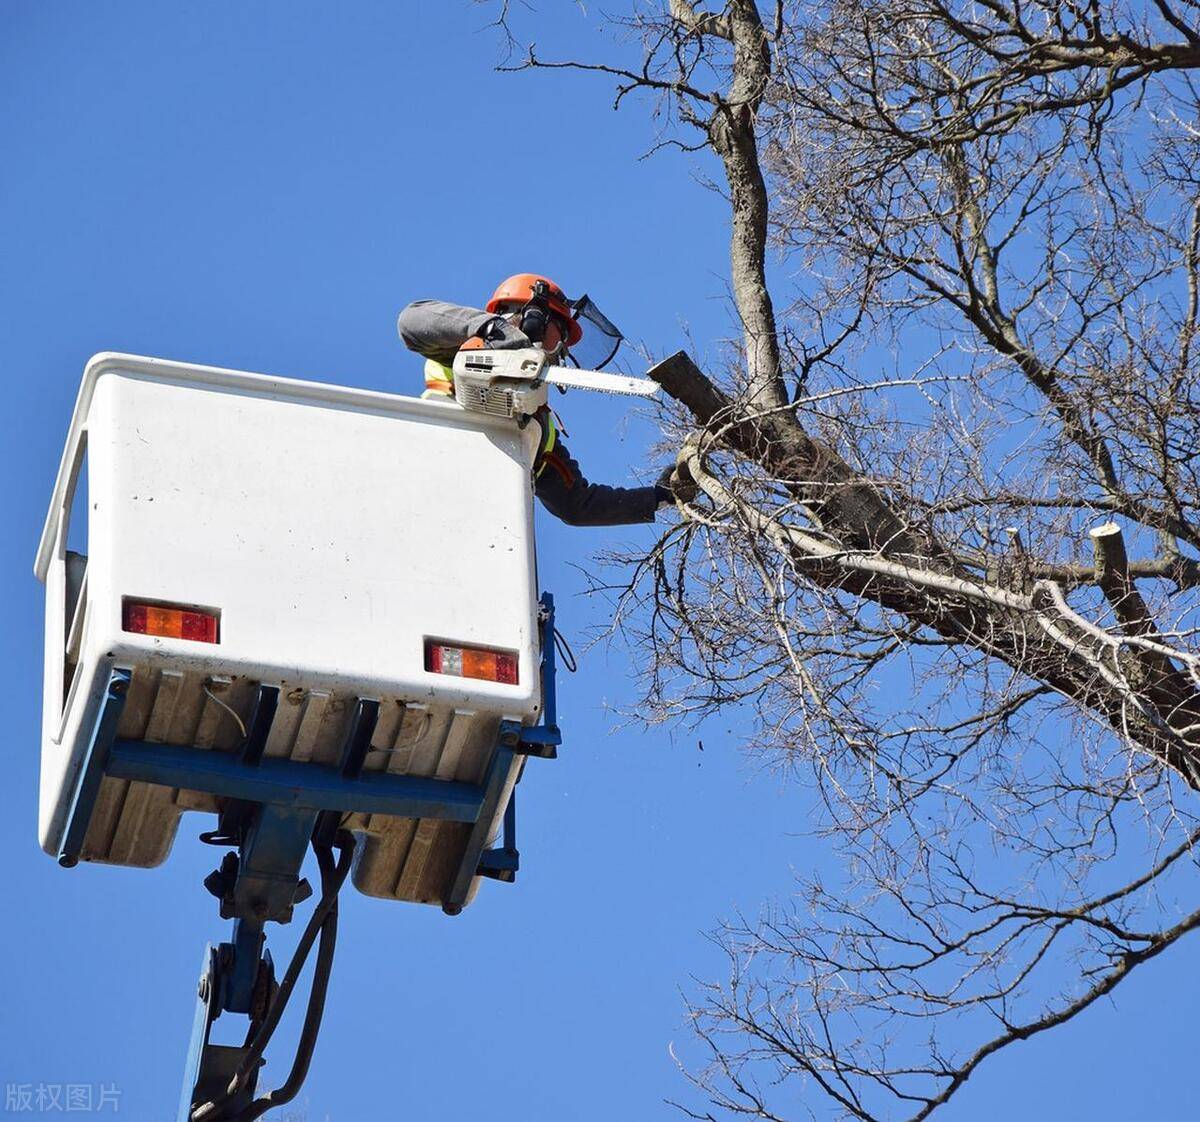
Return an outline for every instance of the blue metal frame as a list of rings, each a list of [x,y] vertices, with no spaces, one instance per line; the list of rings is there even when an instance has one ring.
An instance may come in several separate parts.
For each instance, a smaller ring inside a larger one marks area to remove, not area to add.
[[[544,592],[540,602],[539,618],[541,623],[542,656],[543,718],[540,727],[546,734],[554,736],[553,745],[561,744],[561,735],[557,721],[556,677],[557,673],[555,616],[554,599],[552,594]]]
[[[201,1082],[201,1070],[206,1054],[211,1056],[209,1037],[212,1025],[221,1012],[218,961],[218,948],[208,943],[205,948],[198,990],[198,997],[185,1067],[180,1101],[177,1113],[177,1122],[189,1122],[194,1096]]]
[[[519,736],[520,726],[513,722],[502,722],[498,746],[493,755],[484,783],[484,799],[451,885],[443,900],[443,911],[450,915],[457,915],[462,911],[474,877],[478,874],[481,858],[489,837],[492,824],[499,809],[501,797],[511,771],[518,763],[514,748]]]
[[[484,784],[484,803],[442,905],[446,914],[457,915],[463,910],[474,878],[480,875],[512,883],[519,868],[519,853],[516,843],[515,787],[511,792],[504,814],[502,846],[495,849],[485,850],[503,790],[511,771],[516,769],[519,782],[522,755],[555,758],[563,737],[557,723],[556,690],[556,663],[553,595],[544,593],[540,604],[539,619],[541,630],[543,704],[542,721],[538,726],[523,726],[513,721],[501,721],[498,733],[498,741]]]
[[[473,823],[478,816],[483,794],[478,787],[465,783],[383,773],[366,773],[357,778],[346,778],[340,768],[317,764],[269,759],[256,766],[246,765],[234,754],[170,745],[116,740],[111,744],[104,773],[116,778],[129,779],[297,809],[369,813]]]
[[[483,851],[478,866],[479,875],[510,883],[514,881],[519,868],[519,852],[517,847],[516,824],[516,793],[515,788],[510,795],[503,822],[503,838],[501,847]]]
[[[557,665],[555,639],[555,613],[553,595],[544,593],[540,602],[539,619],[541,627],[541,642],[542,650],[541,671],[543,690],[543,710],[541,722],[536,726],[520,727],[516,751],[521,754],[549,758],[557,758],[557,748],[562,742],[562,734],[557,722],[557,708],[556,685]]]
[[[109,757],[132,678],[130,670],[114,669],[110,675],[84,758],[81,764],[58,851],[58,862],[64,867],[72,867],[78,863],[98,793],[109,762]]]

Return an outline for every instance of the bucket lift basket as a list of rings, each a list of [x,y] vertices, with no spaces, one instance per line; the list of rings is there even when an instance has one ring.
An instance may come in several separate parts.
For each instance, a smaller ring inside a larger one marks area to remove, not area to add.
[[[185,811],[217,814],[201,840],[228,850],[205,884],[234,928],[230,940],[205,952],[179,1122],[246,1122],[297,1093],[315,1042],[336,932],[338,890],[348,876],[363,893],[463,911],[484,878],[513,881],[517,872],[515,789],[528,756],[553,757],[560,740],[556,717],[553,601],[536,593],[530,466],[537,438],[510,420],[463,412],[457,405],[127,355],[94,357],[85,372],[35,569],[48,588],[40,830],[42,845],[66,869],[92,860],[146,867],[166,859]],[[316,945],[317,963],[296,1062],[279,1090],[255,1098],[261,1057],[305,959]],[[310,844],[321,872],[317,899],[291,965],[279,981],[263,942],[266,922],[286,923],[313,889],[300,874]],[[145,632],[130,619],[130,600],[140,610],[178,604],[182,617],[212,620],[198,631]],[[211,1025],[224,1012],[248,1016],[251,1030],[240,1048],[210,1042]],[[467,654],[491,660],[492,678],[468,673]],[[89,540],[81,550],[68,539],[82,521]]]

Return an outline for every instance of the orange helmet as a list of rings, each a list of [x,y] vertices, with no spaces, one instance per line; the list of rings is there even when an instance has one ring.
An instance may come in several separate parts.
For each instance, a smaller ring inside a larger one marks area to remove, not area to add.
[[[582,337],[582,329],[575,318],[570,304],[561,288],[547,277],[532,273],[521,273],[509,277],[500,284],[486,305],[486,310],[491,313],[499,313],[505,305],[525,305],[534,297],[534,284],[541,281],[548,287],[547,302],[549,309],[563,321],[566,329],[566,342],[568,347],[574,346]]]

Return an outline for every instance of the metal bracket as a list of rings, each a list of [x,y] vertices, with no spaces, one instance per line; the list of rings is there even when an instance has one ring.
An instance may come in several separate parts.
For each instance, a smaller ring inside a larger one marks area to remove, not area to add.
[[[556,694],[557,662],[555,639],[555,611],[553,594],[543,593],[539,606],[539,621],[541,625],[543,706],[543,718],[537,729],[524,729],[525,739],[529,740],[529,735],[541,729],[541,740],[534,741],[552,749],[563,742],[557,720],[557,698]],[[557,752],[551,751],[545,757],[554,758]]]
[[[115,739],[132,677],[131,670],[114,669],[109,677],[85,755],[81,764],[59,847],[58,860],[60,865],[67,868],[75,866],[80,858],[95,802],[109,761],[110,749]]]
[[[471,831],[462,857],[443,900],[443,911],[450,915],[459,915],[465,904],[473,879],[477,874],[481,857],[488,840],[510,772],[518,764],[517,757],[511,749],[501,741],[494,751],[483,786],[484,796],[479,815]],[[511,722],[502,722],[501,730]]]
[[[503,826],[503,839],[501,847],[485,850],[481,855],[477,871],[478,875],[509,883],[515,881],[520,862],[516,834],[516,794],[515,789],[510,796],[505,812]]]
[[[518,754],[549,759],[557,759],[557,748],[562,742],[561,732],[556,728],[537,726],[521,728],[518,738],[512,746],[513,751]]]
[[[268,921],[289,923],[300,884],[300,870],[318,815],[316,810],[289,808],[272,805],[261,805],[251,820],[241,844],[236,878],[230,893],[222,902],[221,918],[238,918],[255,921],[259,926]]]
[[[562,735],[557,723],[556,698],[556,653],[554,637],[554,603],[552,594],[544,593],[539,604],[538,621],[541,629],[543,705],[541,724],[524,727],[516,721],[501,721],[485,784],[484,804],[443,902],[443,911],[454,916],[462,912],[474,878],[480,876],[511,883],[515,881],[520,864],[516,835],[516,805],[514,780],[504,812],[502,845],[498,848],[484,849],[511,768],[521,768],[520,757],[556,758]]]
[[[221,1013],[227,967],[222,960],[228,944],[218,948],[209,944],[205,949],[198,989],[197,1002],[176,1122],[189,1122],[194,1103],[209,1101],[220,1097],[225,1091],[241,1061],[245,1049],[210,1043],[212,1025]],[[257,1070],[239,1091],[233,1105],[242,1110],[252,1101],[257,1087]]]
[[[356,704],[340,755],[340,771],[346,779],[356,779],[360,777],[368,754],[378,719],[380,705],[377,700],[359,699]]]
[[[260,685],[258,690],[245,737],[240,754],[242,762],[250,766],[256,766],[261,762],[271,727],[277,710],[280,690],[277,686]]]

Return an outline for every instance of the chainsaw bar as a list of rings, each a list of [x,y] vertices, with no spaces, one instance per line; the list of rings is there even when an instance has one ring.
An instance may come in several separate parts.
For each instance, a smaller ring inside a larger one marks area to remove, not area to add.
[[[541,374],[544,382],[566,388],[575,388],[628,396],[650,397],[657,393],[660,385],[648,379],[596,371],[575,369],[561,366],[546,366]]]

